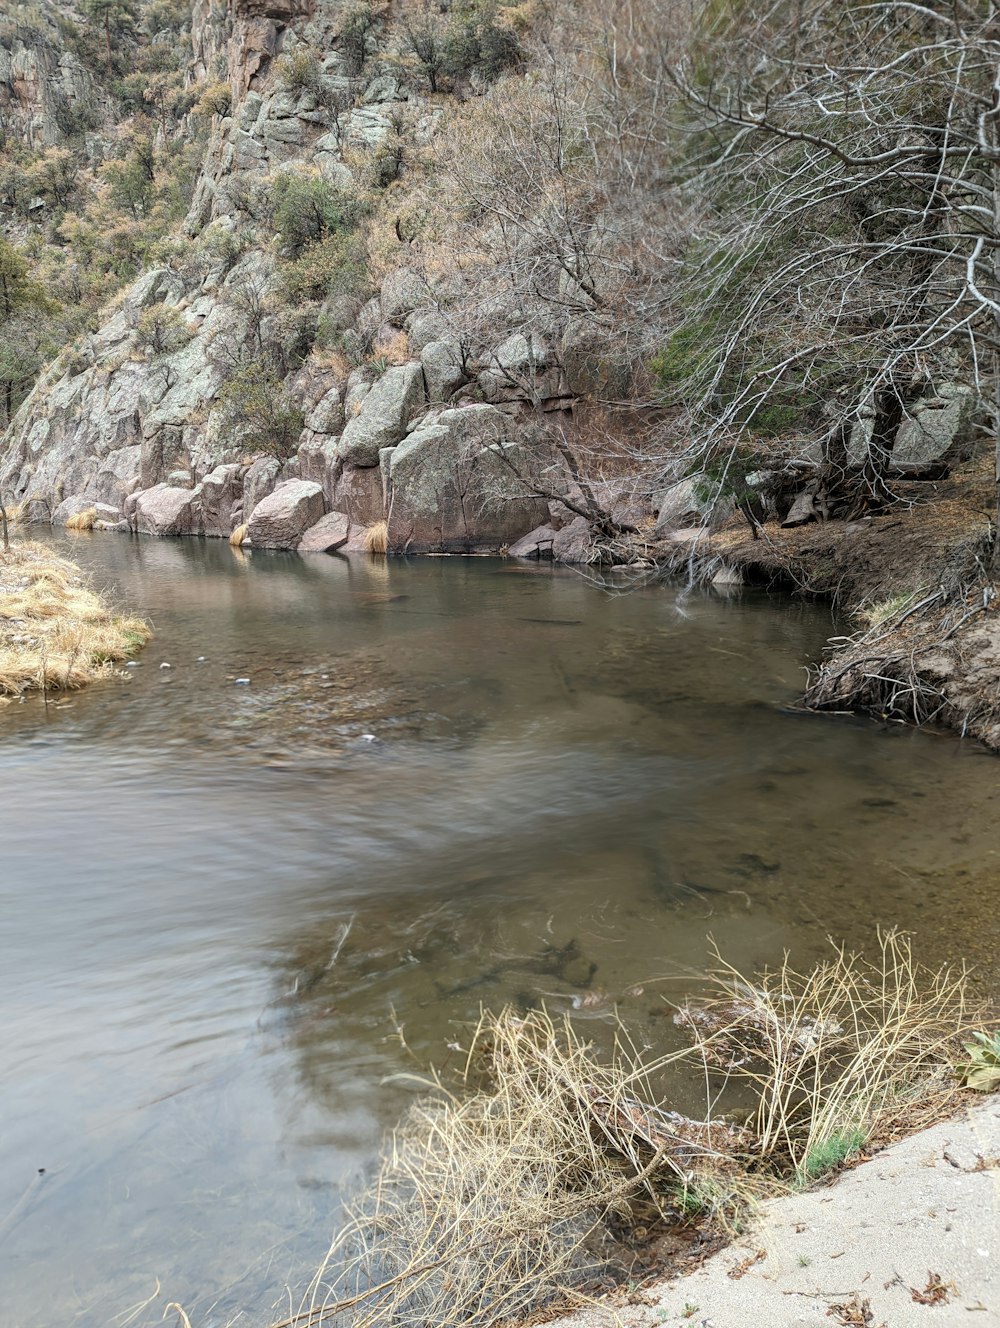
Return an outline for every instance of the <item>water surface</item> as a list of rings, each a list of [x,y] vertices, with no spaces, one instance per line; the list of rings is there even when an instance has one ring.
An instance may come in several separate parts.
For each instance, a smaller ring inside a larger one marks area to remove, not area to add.
[[[664,998],[678,999],[707,961],[709,935],[740,966],[816,957],[830,936],[869,948],[877,924],[908,927],[927,961],[966,957],[995,970],[1000,924],[993,900],[1000,765],[972,744],[868,722],[806,715],[794,708],[804,671],[834,627],[824,608],[750,593],[732,601],[660,588],[609,596],[572,571],[481,559],[402,561],[241,554],[218,542],[53,536],[89,569],[96,583],[153,621],[156,635],[137,668],[62,702],[33,700],[0,711],[0,972],[3,982],[0,1124],[0,1328],[155,1324],[168,1300],[183,1302],[195,1326],[263,1323],[288,1284],[299,1290],[327,1244],[344,1181],[364,1165],[415,1089],[397,1076],[448,1059],[482,1004],[545,1001],[590,1019],[614,1007],[651,1042],[671,1036]]]

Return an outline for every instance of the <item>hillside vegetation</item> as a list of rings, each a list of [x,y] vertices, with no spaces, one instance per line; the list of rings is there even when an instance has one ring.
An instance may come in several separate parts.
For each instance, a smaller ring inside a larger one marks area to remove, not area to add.
[[[85,0],[15,6],[0,28],[0,218],[0,395],[8,426],[0,457],[0,490],[46,521],[104,504],[101,524],[153,534],[230,534],[241,526],[255,547],[333,547],[360,548],[373,527],[392,551],[505,551],[579,562],[678,565],[710,578],[720,563],[841,598],[846,607],[919,601],[938,586],[946,607],[975,599],[990,614],[996,525],[995,437],[1000,317],[1000,107],[995,81],[1000,45],[989,0],[950,6],[678,3],[290,0]],[[889,517],[920,544],[921,557],[901,559],[879,534]],[[921,718],[936,707],[909,705],[906,685],[887,708]],[[924,519],[948,483],[949,521]],[[815,557],[794,531],[821,526]]]

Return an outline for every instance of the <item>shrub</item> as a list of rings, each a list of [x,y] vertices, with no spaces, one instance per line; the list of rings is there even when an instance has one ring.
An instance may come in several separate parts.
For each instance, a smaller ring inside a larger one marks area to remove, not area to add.
[[[222,387],[218,399],[228,422],[240,431],[243,441],[251,452],[269,455],[283,461],[294,453],[304,422],[303,411],[288,399],[282,380],[266,360],[254,360],[236,370]]]
[[[297,99],[307,92],[320,97],[324,82],[321,64],[317,54],[313,49],[303,48],[282,56],[276,63],[275,76],[279,87],[292,98]]]
[[[359,75],[364,65],[367,53],[367,40],[370,33],[377,25],[378,21],[371,4],[363,4],[354,8],[347,16],[341,35],[341,51],[344,58],[347,72],[351,78]]]
[[[333,295],[359,296],[369,282],[365,248],[360,238],[353,234],[335,233],[326,236],[305,248],[296,260],[284,264],[283,273],[290,297],[321,300]]]
[[[162,303],[157,303],[142,309],[138,316],[135,335],[135,345],[152,356],[169,354],[183,346],[194,334],[179,311]]]
[[[201,94],[194,108],[196,114],[207,117],[217,115],[223,118],[229,114],[232,104],[232,91],[228,82],[220,81],[208,85]]]
[[[280,237],[283,251],[288,258],[297,259],[307,247],[329,234],[352,229],[357,215],[356,205],[349,197],[326,182],[319,174],[288,170],[277,174],[271,187],[271,202],[275,227]]]

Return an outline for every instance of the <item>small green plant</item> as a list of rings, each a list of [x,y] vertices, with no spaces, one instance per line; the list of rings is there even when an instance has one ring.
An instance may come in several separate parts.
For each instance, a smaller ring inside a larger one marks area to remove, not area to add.
[[[825,1139],[817,1140],[806,1153],[798,1170],[797,1177],[798,1184],[803,1187],[831,1173],[860,1151],[866,1141],[864,1132],[856,1128],[833,1133]]]
[[[799,1266],[804,1268],[810,1266],[812,1261],[810,1257],[806,1255],[799,1255],[798,1260]]]
[[[1000,1090],[1000,1030],[996,1030],[991,1035],[984,1032],[976,1032],[972,1034],[973,1041],[964,1044],[969,1059],[958,1066],[962,1085],[977,1091],[988,1092]]]
[[[686,1319],[692,1318],[698,1311],[700,1307],[696,1304],[691,1302],[686,1302],[681,1316]]]

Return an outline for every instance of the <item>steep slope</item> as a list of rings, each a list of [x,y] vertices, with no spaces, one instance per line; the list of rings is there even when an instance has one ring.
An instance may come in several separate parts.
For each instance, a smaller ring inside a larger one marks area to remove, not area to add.
[[[623,398],[648,348],[633,328],[622,336],[622,244],[578,154],[548,155],[553,136],[579,133],[576,114],[533,80],[532,33],[553,21],[532,8],[470,4],[442,17],[414,4],[368,6],[325,0],[233,0],[225,13],[200,0],[182,32],[188,110],[150,130],[152,177],[178,142],[204,153],[183,222],[147,249],[156,261],[52,361],[11,421],[0,462],[0,494],[27,502],[35,519],[56,519],[97,502],[116,508],[124,524],[149,533],[230,535],[263,499],[286,483],[282,542],[297,543],[313,495],[360,527],[386,520],[393,548],[498,550],[543,523],[587,554],[591,525],[641,517],[632,465],[611,466],[602,487],[579,483],[578,452],[596,426],[581,404],[597,396]],[[37,94],[31,119],[44,118],[45,95]],[[140,202],[139,223],[154,210]]]

